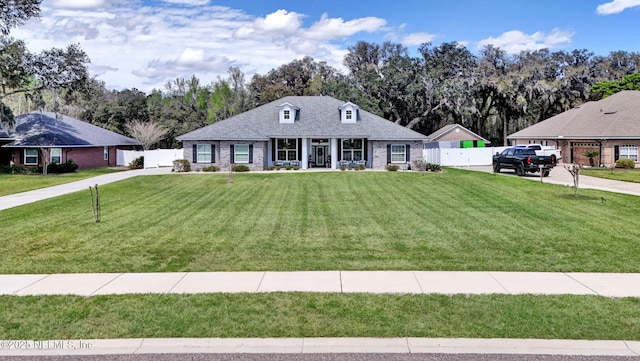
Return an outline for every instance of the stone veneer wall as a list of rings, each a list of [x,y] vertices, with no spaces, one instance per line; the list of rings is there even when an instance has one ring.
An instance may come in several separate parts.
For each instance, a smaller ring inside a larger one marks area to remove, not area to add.
[[[385,141],[371,141],[371,145],[373,149],[372,169],[385,169],[387,165],[387,144],[406,144],[410,145],[410,163],[417,159],[424,159],[423,150],[423,141],[399,141],[395,142]],[[393,163],[400,166],[400,169],[405,169],[407,164],[408,163]]]

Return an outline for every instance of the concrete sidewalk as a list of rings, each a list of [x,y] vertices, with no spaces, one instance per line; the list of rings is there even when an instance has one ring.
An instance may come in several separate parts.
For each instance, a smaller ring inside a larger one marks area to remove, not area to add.
[[[0,356],[104,355],[161,354],[222,354],[253,354],[257,353],[270,354],[317,354],[338,353],[441,354],[488,354],[610,356],[640,357],[640,341],[556,340],[532,339],[458,339],[436,338],[254,338],[181,338],[163,339],[152,339],[78,340],[39,340],[1,341]]]
[[[592,273],[496,272],[391,271],[303,271],[299,272],[185,272],[163,273],[106,273],[64,274],[34,274],[0,275],[0,295],[72,295],[89,296],[113,294],[196,294],[200,293],[299,292],[351,293],[398,294],[505,294],[510,295],[527,294],[550,295],[566,294],[577,295],[593,295],[609,297],[640,297],[640,274]]]
[[[22,205],[79,191],[86,190],[91,186],[97,185],[102,185],[119,181],[125,179],[143,175],[167,174],[171,172],[171,168],[148,168],[150,169],[131,170],[111,173],[77,181],[50,187],[9,195],[0,197],[0,211]]]

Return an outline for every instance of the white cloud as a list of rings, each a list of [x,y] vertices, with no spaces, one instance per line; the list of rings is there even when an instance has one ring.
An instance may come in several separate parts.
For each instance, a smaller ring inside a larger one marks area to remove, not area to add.
[[[600,15],[608,15],[620,13],[627,9],[640,6],[640,0],[613,0],[613,1],[599,5],[598,5],[596,9],[596,13]]]
[[[110,0],[50,0],[49,2],[52,6],[56,8],[73,9],[86,9],[101,8],[110,7],[111,5]]]
[[[247,38],[253,36],[265,37],[280,36],[289,36],[295,34],[301,27],[303,15],[293,12],[289,12],[282,9],[268,15],[264,18],[258,18],[251,25],[241,27],[235,32],[235,36],[239,38]]]
[[[311,39],[322,40],[328,40],[348,37],[360,32],[369,32],[369,33],[381,30],[386,24],[386,20],[374,17],[368,17],[351,20],[346,22],[341,18],[329,18],[326,13],[322,15],[320,20],[307,29],[302,32],[303,37]]]
[[[291,11],[279,10],[262,17],[255,17],[241,10],[207,4],[211,1],[199,0],[160,0],[173,3],[165,6],[159,0],[155,5],[143,6],[136,1],[124,0],[45,0],[42,17],[12,31],[12,36],[25,40],[30,50],[36,52],[53,47],[63,48],[72,43],[78,43],[91,59],[90,71],[113,89],[136,88],[145,91],[163,87],[166,82],[179,77],[186,78],[196,75],[203,84],[216,80],[218,76],[226,77],[229,66],[239,66],[249,80],[254,73],[264,74],[272,69],[305,56],[309,56],[342,70],[342,61],[345,54],[344,46],[332,43],[360,32],[382,31],[386,23],[383,19],[367,17],[345,20],[324,15],[316,22],[307,27],[303,23],[306,15]]]
[[[436,35],[422,32],[418,32],[420,33],[415,33],[409,34],[403,37],[401,41],[403,45],[408,46],[413,46],[420,45],[424,43],[432,42],[436,37]]]
[[[210,2],[210,0],[161,0],[166,3],[185,5],[196,6],[208,5]]]
[[[537,50],[545,48],[560,48],[565,47],[570,44],[574,33],[567,30],[555,29],[550,33],[538,32],[531,34],[526,34],[520,31],[516,30],[506,32],[496,38],[492,37],[480,41],[476,44],[480,47],[488,45],[492,45],[500,48],[510,54],[516,54],[522,51],[529,50]]]

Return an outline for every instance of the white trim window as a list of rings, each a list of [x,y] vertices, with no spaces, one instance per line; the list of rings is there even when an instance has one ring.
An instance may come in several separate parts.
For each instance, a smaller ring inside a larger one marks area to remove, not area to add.
[[[26,148],[24,151],[24,160],[23,164],[28,165],[37,165],[38,163],[38,149],[34,148]]]
[[[211,163],[212,155],[212,148],[211,144],[197,144],[196,161],[196,163]]]
[[[293,161],[298,160],[298,155],[297,146],[298,142],[297,139],[291,138],[280,138],[276,140],[276,161]]]
[[[62,149],[60,148],[51,148],[50,151],[50,163],[53,164],[61,164],[62,162]]]
[[[406,145],[402,144],[392,144],[391,147],[391,163],[405,163],[407,158],[406,157]]]
[[[342,139],[342,159],[340,160],[347,161],[357,161],[364,160],[364,139],[358,138],[354,139]]]
[[[633,160],[634,162],[638,162],[638,146],[636,145],[621,145],[619,148],[619,159],[626,158]]]
[[[247,144],[238,144],[234,145],[234,163],[241,163],[248,164],[249,162],[249,145]]]
[[[109,148],[108,146],[104,146],[103,151],[103,160],[108,161],[109,159]]]

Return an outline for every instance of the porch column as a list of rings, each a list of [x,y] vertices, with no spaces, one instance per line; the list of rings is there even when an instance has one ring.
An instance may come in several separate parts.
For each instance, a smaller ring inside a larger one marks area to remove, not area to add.
[[[309,151],[308,147],[309,139],[307,138],[302,138],[302,154],[301,165],[301,169],[308,169]]]
[[[338,164],[340,157],[338,153],[338,139],[334,138],[330,138],[331,155],[331,164],[330,168],[333,169],[337,169],[336,164]]]

